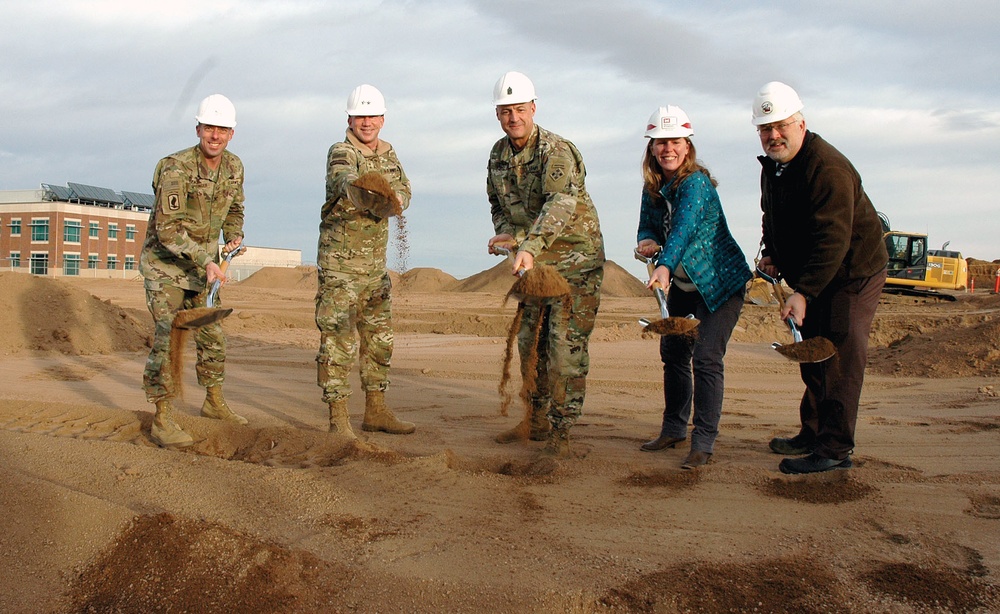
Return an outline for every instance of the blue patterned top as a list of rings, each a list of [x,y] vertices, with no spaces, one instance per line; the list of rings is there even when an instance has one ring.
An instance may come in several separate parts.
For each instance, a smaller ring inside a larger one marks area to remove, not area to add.
[[[660,188],[659,197],[654,197],[643,189],[637,240],[651,239],[663,247],[655,264],[665,266],[673,273],[680,264],[701,295],[710,311],[714,311],[743,287],[752,275],[744,255],[729,230],[718,193],[705,172],[698,171],[690,175],[677,187],[674,181]]]

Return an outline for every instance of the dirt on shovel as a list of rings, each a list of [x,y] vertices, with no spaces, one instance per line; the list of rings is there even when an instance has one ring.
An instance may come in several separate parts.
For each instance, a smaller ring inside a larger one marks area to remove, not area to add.
[[[832,342],[828,339],[823,337],[813,337],[802,341],[786,345],[778,345],[774,348],[776,351],[792,361],[802,363],[811,363],[822,362],[832,357],[836,354],[836,349]]]
[[[667,317],[669,318],[652,321],[643,328],[642,335],[645,339],[654,336],[676,336],[683,337],[692,341],[697,340],[699,320],[690,318],[674,317]]]

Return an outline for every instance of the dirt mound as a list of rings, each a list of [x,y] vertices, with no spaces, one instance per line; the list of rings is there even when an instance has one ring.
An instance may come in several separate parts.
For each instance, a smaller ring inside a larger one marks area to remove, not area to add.
[[[179,519],[165,512],[157,515],[138,517],[101,557],[76,578],[70,596],[75,612],[311,612],[326,611],[353,576],[350,569],[320,559],[309,552],[290,550],[209,522]]]
[[[11,353],[28,350],[57,352],[72,355],[86,355],[136,351],[150,346],[153,323],[141,313],[114,305],[109,301],[103,301],[85,291],[54,279],[16,273],[0,273],[0,329],[6,331],[0,337],[0,352]]]
[[[418,292],[425,293],[449,291],[457,282],[456,278],[436,268],[426,268],[418,267],[407,271],[400,276],[398,284],[393,283],[395,288],[403,292]]]
[[[241,286],[278,289],[315,289],[317,285],[317,266],[299,266],[294,268],[284,267],[264,267],[240,282]]]
[[[491,268],[459,281],[452,287],[452,291],[465,292],[481,292],[502,295],[506,295],[515,281],[510,271],[510,265],[506,259]],[[605,265],[605,275],[601,290],[602,295],[614,297],[642,297],[650,293],[645,287],[644,283],[614,262],[609,260]]]
[[[605,265],[605,275],[601,290],[602,295],[617,297],[644,297],[651,296],[652,292],[647,288],[644,283],[615,262],[608,260]]]
[[[284,267],[264,267],[238,284],[247,287],[273,289],[294,289],[315,291],[318,286],[318,271],[316,266],[306,265],[292,268]],[[398,287],[401,278],[399,274],[390,270],[389,275],[394,287]]]
[[[902,336],[891,342],[887,346],[870,348],[868,367],[871,371],[886,375],[933,377],[963,377],[978,376],[993,377],[1000,376],[1000,319],[995,319],[993,314],[975,314],[971,315],[957,315],[946,318],[929,320],[912,318],[906,323],[893,322],[888,318],[877,319],[873,327],[873,338],[883,333],[886,328]]]
[[[991,262],[967,257],[969,280],[970,285],[974,281],[975,285],[980,291],[992,289],[995,285],[997,271],[1000,270],[1000,260],[995,260]]]

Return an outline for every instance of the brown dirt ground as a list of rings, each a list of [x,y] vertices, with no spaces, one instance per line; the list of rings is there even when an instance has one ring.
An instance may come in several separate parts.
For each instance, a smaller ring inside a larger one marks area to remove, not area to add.
[[[515,309],[500,306],[513,281],[503,264],[462,281],[430,268],[395,276],[396,351],[388,400],[400,416],[419,425],[414,435],[365,434],[358,444],[328,435],[315,377],[314,268],[266,269],[223,290],[229,348],[227,399],[251,424],[234,426],[200,418],[195,397],[179,405],[180,421],[200,442],[185,452],[161,450],[147,440],[151,413],[139,386],[151,328],[140,281],[47,279],[0,273],[0,373],[0,612],[991,612],[1000,610],[1000,462],[998,378],[1000,298],[982,288],[953,302],[885,295],[874,326],[853,471],[815,476],[783,476],[765,445],[770,437],[795,433],[800,386],[795,365],[770,348],[771,341],[790,342],[773,305],[746,305],[727,355],[726,406],[713,461],[692,473],[678,469],[687,447],[650,454],[637,447],[657,432],[663,400],[656,341],[643,339],[638,317],[656,318],[656,300],[622,269],[610,266],[592,351],[586,413],[574,430],[574,458],[558,462],[540,456],[538,442],[498,445],[491,437],[517,419],[499,417],[498,385],[504,341]],[[349,402],[358,433],[364,396],[356,393]],[[185,388],[198,391],[190,363]]]

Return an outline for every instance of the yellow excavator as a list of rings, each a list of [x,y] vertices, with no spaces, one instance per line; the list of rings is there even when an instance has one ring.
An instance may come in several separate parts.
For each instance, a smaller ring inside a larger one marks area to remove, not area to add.
[[[947,250],[948,242],[944,244],[940,250],[927,250],[927,234],[921,234],[893,231],[885,214],[878,212],[883,228],[883,236],[889,256],[887,268],[888,277],[883,292],[923,296],[929,296],[950,300],[956,300],[953,295],[938,292],[938,290],[965,290],[968,283],[968,264],[959,251]]]

